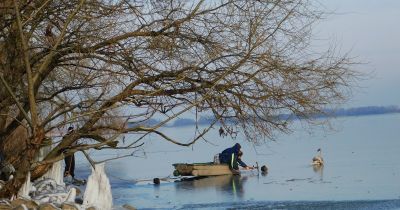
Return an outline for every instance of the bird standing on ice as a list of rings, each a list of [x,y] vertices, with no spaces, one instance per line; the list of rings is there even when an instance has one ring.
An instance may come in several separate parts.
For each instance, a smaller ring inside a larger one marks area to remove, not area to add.
[[[312,165],[315,165],[322,166],[324,163],[322,156],[322,153],[320,147],[317,151],[317,155],[314,157],[313,157],[312,161]]]

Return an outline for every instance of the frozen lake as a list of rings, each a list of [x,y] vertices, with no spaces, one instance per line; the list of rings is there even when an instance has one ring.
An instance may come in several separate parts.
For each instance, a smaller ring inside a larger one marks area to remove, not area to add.
[[[126,203],[141,209],[146,208],[221,209],[231,208],[272,209],[400,209],[400,114],[340,118],[332,121],[335,130],[317,129],[311,134],[296,121],[295,125],[296,129],[292,134],[277,136],[276,141],[268,141],[264,145],[254,147],[239,137],[235,140],[219,137],[217,128],[205,137],[211,144],[201,140],[191,148],[180,147],[159,139],[156,135],[147,137],[142,151],[135,152],[135,156],[108,162],[106,166],[112,185],[114,204],[120,206]],[[266,176],[258,175],[256,171],[248,171],[239,176],[222,176],[206,178],[192,181],[178,182],[171,181],[163,182],[158,186],[152,185],[150,180],[156,177],[160,178],[170,176],[174,170],[172,164],[180,162],[211,162],[214,155],[237,142],[241,143],[244,154],[243,159],[248,165],[259,164],[268,166],[269,172]],[[162,129],[168,134],[182,141],[187,141],[194,136],[194,129],[187,127]],[[326,162],[324,168],[313,168],[309,163],[319,147]],[[95,156],[99,160],[128,153],[123,151],[109,151]],[[85,176],[88,167],[86,161],[80,158],[79,168],[82,172],[76,176]]]

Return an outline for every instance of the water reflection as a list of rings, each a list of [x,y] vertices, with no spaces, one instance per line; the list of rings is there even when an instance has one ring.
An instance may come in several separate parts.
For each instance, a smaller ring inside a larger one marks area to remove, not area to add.
[[[312,168],[313,166],[313,171],[319,176],[319,180],[322,181],[323,181],[323,173],[324,165],[313,165]]]
[[[177,191],[183,193],[187,193],[188,188],[189,189],[197,191],[204,190],[215,189],[219,193],[226,195],[240,198],[244,198],[244,185],[247,180],[248,176],[232,175],[222,175],[220,176],[213,176],[209,177],[195,178],[183,180],[179,182],[175,185]]]

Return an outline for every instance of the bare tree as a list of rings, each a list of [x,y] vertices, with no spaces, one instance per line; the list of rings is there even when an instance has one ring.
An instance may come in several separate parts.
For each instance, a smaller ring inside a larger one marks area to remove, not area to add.
[[[323,14],[308,0],[225,0],[215,1],[157,0],[121,1],[84,0],[58,1],[44,0],[5,0],[0,3],[0,75],[1,79],[0,100],[0,141],[2,154],[17,168],[17,176],[1,189],[0,196],[10,196],[16,193],[29,170],[34,180],[45,173],[52,162],[60,160],[66,155],[92,148],[133,149],[143,144],[143,138],[133,139],[129,143],[118,146],[119,137],[125,133],[147,134],[154,133],[173,143],[185,146],[193,144],[207,132],[214,123],[219,122],[231,133],[237,130],[244,132],[248,140],[256,143],[272,135],[272,131],[288,131],[289,120],[278,116],[282,114],[294,114],[311,123],[313,114],[321,114],[327,106],[341,102],[345,97],[351,83],[355,78],[355,72],[348,68],[353,64],[347,55],[339,55],[329,49],[324,53],[314,53],[309,47],[312,24]],[[169,137],[157,129],[186,111],[202,115],[212,115],[214,121],[189,142],[183,142]],[[57,142],[49,154],[41,162],[34,161],[34,157],[42,146],[45,137],[72,124],[77,126],[76,131]],[[142,123],[156,117],[163,120],[158,125],[146,126]],[[93,139],[83,144],[70,146],[79,139]],[[127,127],[127,121],[137,122],[134,127]],[[15,132],[24,133],[20,139],[16,140]]]

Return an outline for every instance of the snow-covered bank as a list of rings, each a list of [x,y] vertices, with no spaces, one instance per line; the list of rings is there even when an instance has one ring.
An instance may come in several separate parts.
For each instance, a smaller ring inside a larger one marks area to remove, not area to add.
[[[10,200],[8,199],[4,199],[0,200],[0,209],[71,209],[75,210],[87,209],[108,210],[112,209],[112,200],[111,187],[107,176],[104,170],[104,164],[100,164],[95,166],[97,168],[93,169],[86,187],[73,185],[72,182],[65,184],[62,178],[62,166],[61,162],[53,164],[53,168],[41,178],[33,182],[27,181],[20,190],[16,198]],[[30,180],[30,174],[28,174],[27,180]]]
[[[79,202],[81,195],[81,190],[79,187],[72,185],[61,185],[57,184],[55,180],[50,178],[43,178],[34,182],[26,182],[19,192],[17,198],[11,199],[4,199],[0,200],[0,209],[65,209],[85,209],[91,206],[82,206]]]

